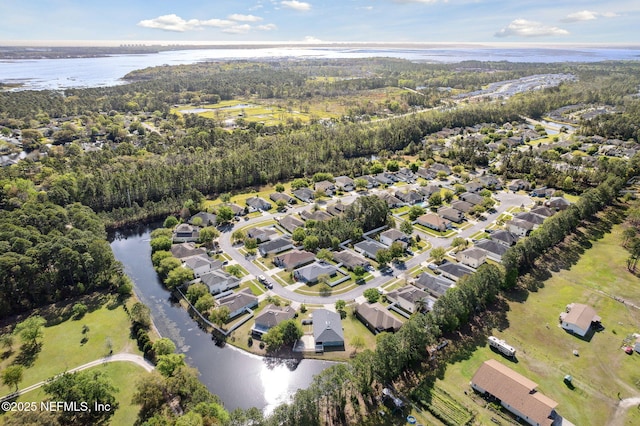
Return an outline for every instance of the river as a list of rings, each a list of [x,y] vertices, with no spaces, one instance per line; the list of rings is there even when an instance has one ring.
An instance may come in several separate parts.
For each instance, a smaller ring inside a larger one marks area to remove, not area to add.
[[[137,228],[119,231],[111,237],[111,246],[116,257],[123,265],[128,276],[133,280],[135,291],[140,300],[150,308],[153,321],[162,336],[171,338],[175,342],[179,352],[185,354],[187,363],[200,371],[200,379],[211,391],[219,396],[227,409],[256,407],[269,414],[280,403],[288,401],[290,396],[298,389],[305,388],[311,383],[313,376],[328,367],[331,363],[319,360],[288,361],[284,362],[252,355],[228,345],[222,348],[215,345],[208,333],[204,332],[181,306],[173,301],[170,292],[163,287],[158,279],[151,262],[150,233],[154,226],[141,226]]]

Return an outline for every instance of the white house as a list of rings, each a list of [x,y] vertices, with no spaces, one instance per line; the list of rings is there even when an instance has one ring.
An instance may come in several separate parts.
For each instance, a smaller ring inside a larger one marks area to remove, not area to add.
[[[570,332],[579,336],[584,337],[588,332],[593,322],[598,323],[602,320],[601,319],[593,308],[584,304],[572,303],[566,306],[566,312],[561,312],[560,317],[561,327]]]
[[[461,263],[476,269],[481,265],[486,262],[487,254],[488,253],[484,250],[476,247],[472,247],[465,250],[461,251],[456,254],[456,259]]]

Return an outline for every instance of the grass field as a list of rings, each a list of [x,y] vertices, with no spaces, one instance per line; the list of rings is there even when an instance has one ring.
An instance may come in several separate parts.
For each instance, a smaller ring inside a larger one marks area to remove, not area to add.
[[[51,377],[72,368],[103,357],[112,349],[113,353],[126,352],[141,354],[138,350],[135,341],[129,338],[129,330],[130,324],[128,316],[121,305],[107,303],[86,314],[81,320],[70,319],[55,325],[44,328],[40,351],[27,363],[31,366],[24,368],[23,378],[18,387],[23,388]],[[18,361],[21,354],[19,343],[20,339],[16,337],[13,352],[0,362],[0,370]],[[5,395],[10,393],[14,390],[0,383],[0,395]],[[84,335],[82,330],[85,325],[90,329]],[[86,343],[82,342],[86,336]]]
[[[558,402],[557,411],[576,425],[603,425],[607,423],[619,399],[640,395],[640,354],[626,355],[621,349],[624,339],[640,330],[640,310],[622,304],[609,296],[616,296],[640,305],[640,280],[626,270],[627,252],[620,246],[622,226],[616,225],[609,234],[592,243],[592,247],[585,251],[570,269],[555,272],[536,293],[515,295],[510,303],[505,323],[490,332],[517,348],[517,362],[511,362],[492,351],[484,344],[455,363],[448,366],[443,376],[435,383],[468,409],[478,412],[477,422],[490,425],[490,419],[496,414],[480,406],[472,397],[468,383],[481,363],[490,358],[494,358],[539,384],[539,391]],[[603,331],[595,333],[589,342],[567,333],[557,325],[559,313],[571,302],[585,303],[593,307],[602,318]],[[640,410],[630,409],[625,424],[640,424]],[[565,374],[573,375],[575,389],[570,389],[562,383]],[[573,356],[572,350],[578,350],[579,356]]]

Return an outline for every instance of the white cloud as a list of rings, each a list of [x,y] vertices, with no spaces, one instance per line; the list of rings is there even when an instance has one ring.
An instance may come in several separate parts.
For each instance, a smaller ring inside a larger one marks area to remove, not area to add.
[[[494,37],[508,37],[512,36],[531,37],[555,36],[564,35],[568,35],[569,31],[559,28],[560,27],[546,26],[539,22],[522,19],[516,19],[507,26],[496,33]]]
[[[597,19],[600,17],[604,17],[609,18],[618,16],[615,12],[610,12],[600,13],[592,11],[585,10],[573,13],[566,16],[561,22],[577,22],[593,20]]]
[[[313,36],[305,36],[303,41],[307,43],[320,43],[321,41],[321,40]]]
[[[278,29],[276,28],[278,27],[274,24],[267,24],[263,25],[260,25],[256,27],[256,29],[264,31],[269,31]]]
[[[305,2],[301,2],[296,0],[289,0],[287,1],[281,1],[281,5],[285,7],[299,11],[309,11],[311,8],[311,4]]]
[[[235,21],[244,22],[258,22],[263,20],[263,18],[257,16],[251,15],[236,14],[228,15],[228,19]]]
[[[251,26],[248,24],[244,24],[240,25],[234,25],[230,27],[222,29],[221,31],[226,33],[237,34],[243,34],[248,32],[251,30]]]
[[[194,19],[186,20],[174,14],[170,14],[168,15],[163,15],[156,18],[140,21],[137,25],[142,27],[149,28],[158,29],[166,31],[182,32],[201,29],[204,27],[210,27],[223,28],[235,25],[233,21],[217,19],[202,20]]]

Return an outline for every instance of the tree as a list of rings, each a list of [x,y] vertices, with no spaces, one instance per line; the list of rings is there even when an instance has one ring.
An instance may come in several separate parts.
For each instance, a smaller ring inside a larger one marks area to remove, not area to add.
[[[447,203],[451,203],[452,199],[453,199],[454,193],[450,190],[444,190],[443,197],[444,201]]]
[[[2,381],[5,385],[10,387],[15,386],[15,391],[18,391],[18,384],[22,381],[23,377],[23,367],[19,365],[10,365],[3,370],[1,376]]]
[[[109,419],[114,415],[119,405],[115,396],[118,390],[103,372],[98,370],[90,370],[73,373],[65,373],[52,381],[45,384],[43,388],[53,401],[73,401],[80,405],[84,401],[90,409],[86,410],[64,410],[59,413],[60,424],[71,425],[104,425],[109,423]],[[96,403],[110,406],[110,410],[92,410]]]
[[[158,266],[154,268],[162,280],[166,279],[169,273],[173,270],[182,267],[182,263],[181,260],[173,257],[166,257],[160,261]]]
[[[355,188],[358,190],[362,190],[366,189],[368,185],[368,181],[366,179],[362,178],[356,178],[354,181]]]
[[[195,309],[200,312],[203,313],[209,311],[214,305],[215,307],[215,298],[209,293],[207,293],[199,298],[194,305]]]
[[[220,200],[224,203],[229,203],[231,199],[231,194],[227,192],[228,193],[224,193],[220,194]]]
[[[283,184],[279,183],[277,184],[276,184],[274,189],[275,189],[276,192],[280,193],[284,192],[285,188]]]
[[[455,237],[452,241],[451,246],[454,248],[465,248],[468,244],[468,240],[464,239],[466,238],[459,237]]]
[[[363,337],[360,335],[355,335],[351,340],[351,344],[354,348],[354,352],[356,352],[360,349],[361,349],[365,346],[365,342]]]
[[[413,232],[413,226],[411,222],[407,221],[403,221],[400,225],[400,231],[408,235],[411,235]]]
[[[217,308],[212,311],[210,315],[210,319],[212,322],[220,327],[223,327],[229,319],[230,315],[230,309],[226,306],[222,306]]]
[[[230,222],[234,217],[235,216],[233,211],[230,206],[223,205],[219,207],[218,206],[217,214],[217,218],[222,224]]]
[[[416,220],[418,217],[422,216],[426,212],[424,208],[423,207],[418,205],[414,205],[409,209],[408,216],[411,222]]]
[[[14,340],[13,336],[10,334],[4,334],[0,336],[0,345],[9,352],[12,352],[13,348]]]
[[[369,303],[374,303],[378,301],[380,297],[380,294],[378,290],[374,288],[366,289],[363,293],[363,295]]]
[[[240,242],[244,240],[246,237],[246,235],[244,231],[239,229],[240,230],[236,230],[232,233],[231,237],[234,243]]]
[[[205,244],[208,248],[212,247],[213,240],[221,235],[215,227],[209,226],[200,230],[199,237],[199,242]]]
[[[376,253],[376,260],[382,267],[382,265],[386,265],[388,262],[392,260],[392,258],[391,253],[389,249],[386,249],[382,248],[384,249],[379,249]]]
[[[303,241],[303,245],[305,250],[313,252],[314,251],[318,249],[319,245],[319,241],[318,237],[314,235],[311,235],[306,237]]]
[[[155,253],[157,251],[168,251],[171,249],[172,243],[172,239],[168,237],[162,236],[152,239],[151,238],[150,244],[152,249],[152,253]]]
[[[151,325],[151,319],[150,310],[147,306],[140,302],[135,302],[130,309],[129,312],[132,322],[141,326],[144,328],[149,328]]]
[[[331,251],[332,250],[330,250],[323,248],[324,249],[320,249],[315,257],[321,260],[331,261],[333,259],[333,255]]]
[[[397,241],[394,241],[391,245],[389,249],[389,253],[391,257],[391,259],[397,259],[403,256],[405,250],[401,242]]]
[[[135,386],[135,391],[132,397],[132,402],[141,406],[139,416],[141,420],[145,420],[153,416],[155,412],[159,412],[162,407],[166,402],[164,395],[166,391],[166,385],[164,377],[157,371],[152,371],[151,374],[143,375],[138,381]]]
[[[185,355],[181,354],[169,353],[171,354],[163,355],[159,356],[156,365],[157,370],[165,377],[169,377],[173,375],[176,370],[180,367],[185,365]]]
[[[293,231],[292,236],[292,240],[298,244],[302,243],[307,236],[305,229],[306,228],[300,227],[298,227]]]
[[[194,275],[193,270],[184,267],[180,267],[172,270],[168,273],[167,277],[164,282],[168,289],[173,289],[185,283],[194,279]]]
[[[173,229],[179,222],[177,218],[175,216],[171,215],[167,217],[164,222],[164,228],[171,229]]]
[[[292,181],[291,185],[291,189],[294,190],[304,188],[309,186],[309,182],[305,179],[301,178],[297,178]]]
[[[176,346],[172,340],[168,338],[164,337],[159,339],[153,343],[152,348],[156,356],[156,357],[170,354],[175,352]]]
[[[209,293],[209,289],[206,284],[199,282],[201,283],[194,283],[189,286],[186,293],[186,296],[190,303],[194,304],[199,298]]]
[[[435,192],[429,197],[428,202],[430,207],[437,207],[441,205],[442,205],[442,196],[439,192]]]
[[[434,260],[435,263],[440,264],[444,258],[446,254],[445,248],[441,247],[436,247],[431,250],[431,256]]]
[[[31,346],[35,346],[38,344],[37,340],[43,336],[43,328],[47,321],[43,317],[36,315],[34,315],[17,324],[14,330],[14,333],[18,334],[27,345]]]

